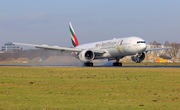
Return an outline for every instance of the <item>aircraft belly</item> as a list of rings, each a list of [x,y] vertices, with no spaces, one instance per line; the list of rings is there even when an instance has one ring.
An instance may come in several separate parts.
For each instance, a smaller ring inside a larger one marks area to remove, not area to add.
[[[113,57],[124,56],[125,54],[126,53],[121,53],[115,48],[113,49],[107,49],[107,50],[110,54],[111,56],[109,57]]]
[[[130,47],[132,46],[126,45],[121,45],[123,46],[117,45],[117,47],[112,49],[108,49],[107,51],[111,54],[111,57],[115,57],[124,56],[132,55],[136,54],[136,51],[135,53],[133,48]]]

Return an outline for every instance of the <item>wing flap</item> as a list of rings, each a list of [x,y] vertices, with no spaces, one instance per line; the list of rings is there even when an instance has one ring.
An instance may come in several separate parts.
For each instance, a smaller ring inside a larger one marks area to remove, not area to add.
[[[83,49],[73,48],[61,47],[47,46],[36,46],[34,47],[39,48],[47,50],[51,50],[62,51],[60,52],[64,51],[67,52],[65,51],[72,52],[81,52],[82,50]]]

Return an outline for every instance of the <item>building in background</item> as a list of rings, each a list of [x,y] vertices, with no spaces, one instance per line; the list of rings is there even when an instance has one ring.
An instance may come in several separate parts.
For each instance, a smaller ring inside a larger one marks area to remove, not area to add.
[[[1,50],[4,51],[8,51],[19,50],[20,49],[19,46],[14,45],[16,44],[9,43],[5,43],[4,46],[1,47]]]

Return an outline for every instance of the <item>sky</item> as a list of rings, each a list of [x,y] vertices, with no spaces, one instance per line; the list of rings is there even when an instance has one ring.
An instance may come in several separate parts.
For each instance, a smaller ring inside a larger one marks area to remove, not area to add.
[[[120,38],[133,36],[137,36],[142,38],[148,43],[155,41],[159,42],[163,44],[167,41],[172,42],[176,42],[180,43],[180,0],[135,0],[137,1],[129,0],[0,0],[0,46],[4,46],[4,43],[11,42],[15,42],[35,44],[39,44],[56,45],[64,47],[68,47],[72,46],[70,38],[69,26],[69,22],[71,22],[75,31],[78,40],[80,44],[111,39],[116,38]]]

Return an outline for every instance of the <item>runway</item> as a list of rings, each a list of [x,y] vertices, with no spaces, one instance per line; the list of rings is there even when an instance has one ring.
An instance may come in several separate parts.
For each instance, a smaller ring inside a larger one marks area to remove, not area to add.
[[[91,68],[101,67],[114,68],[180,68],[180,66],[138,66],[140,65],[136,66],[132,65],[125,66],[127,65],[123,66],[116,66],[102,65],[97,65],[93,66],[88,66]],[[86,66],[81,66],[67,65],[0,65],[1,66],[17,67],[88,67]]]

